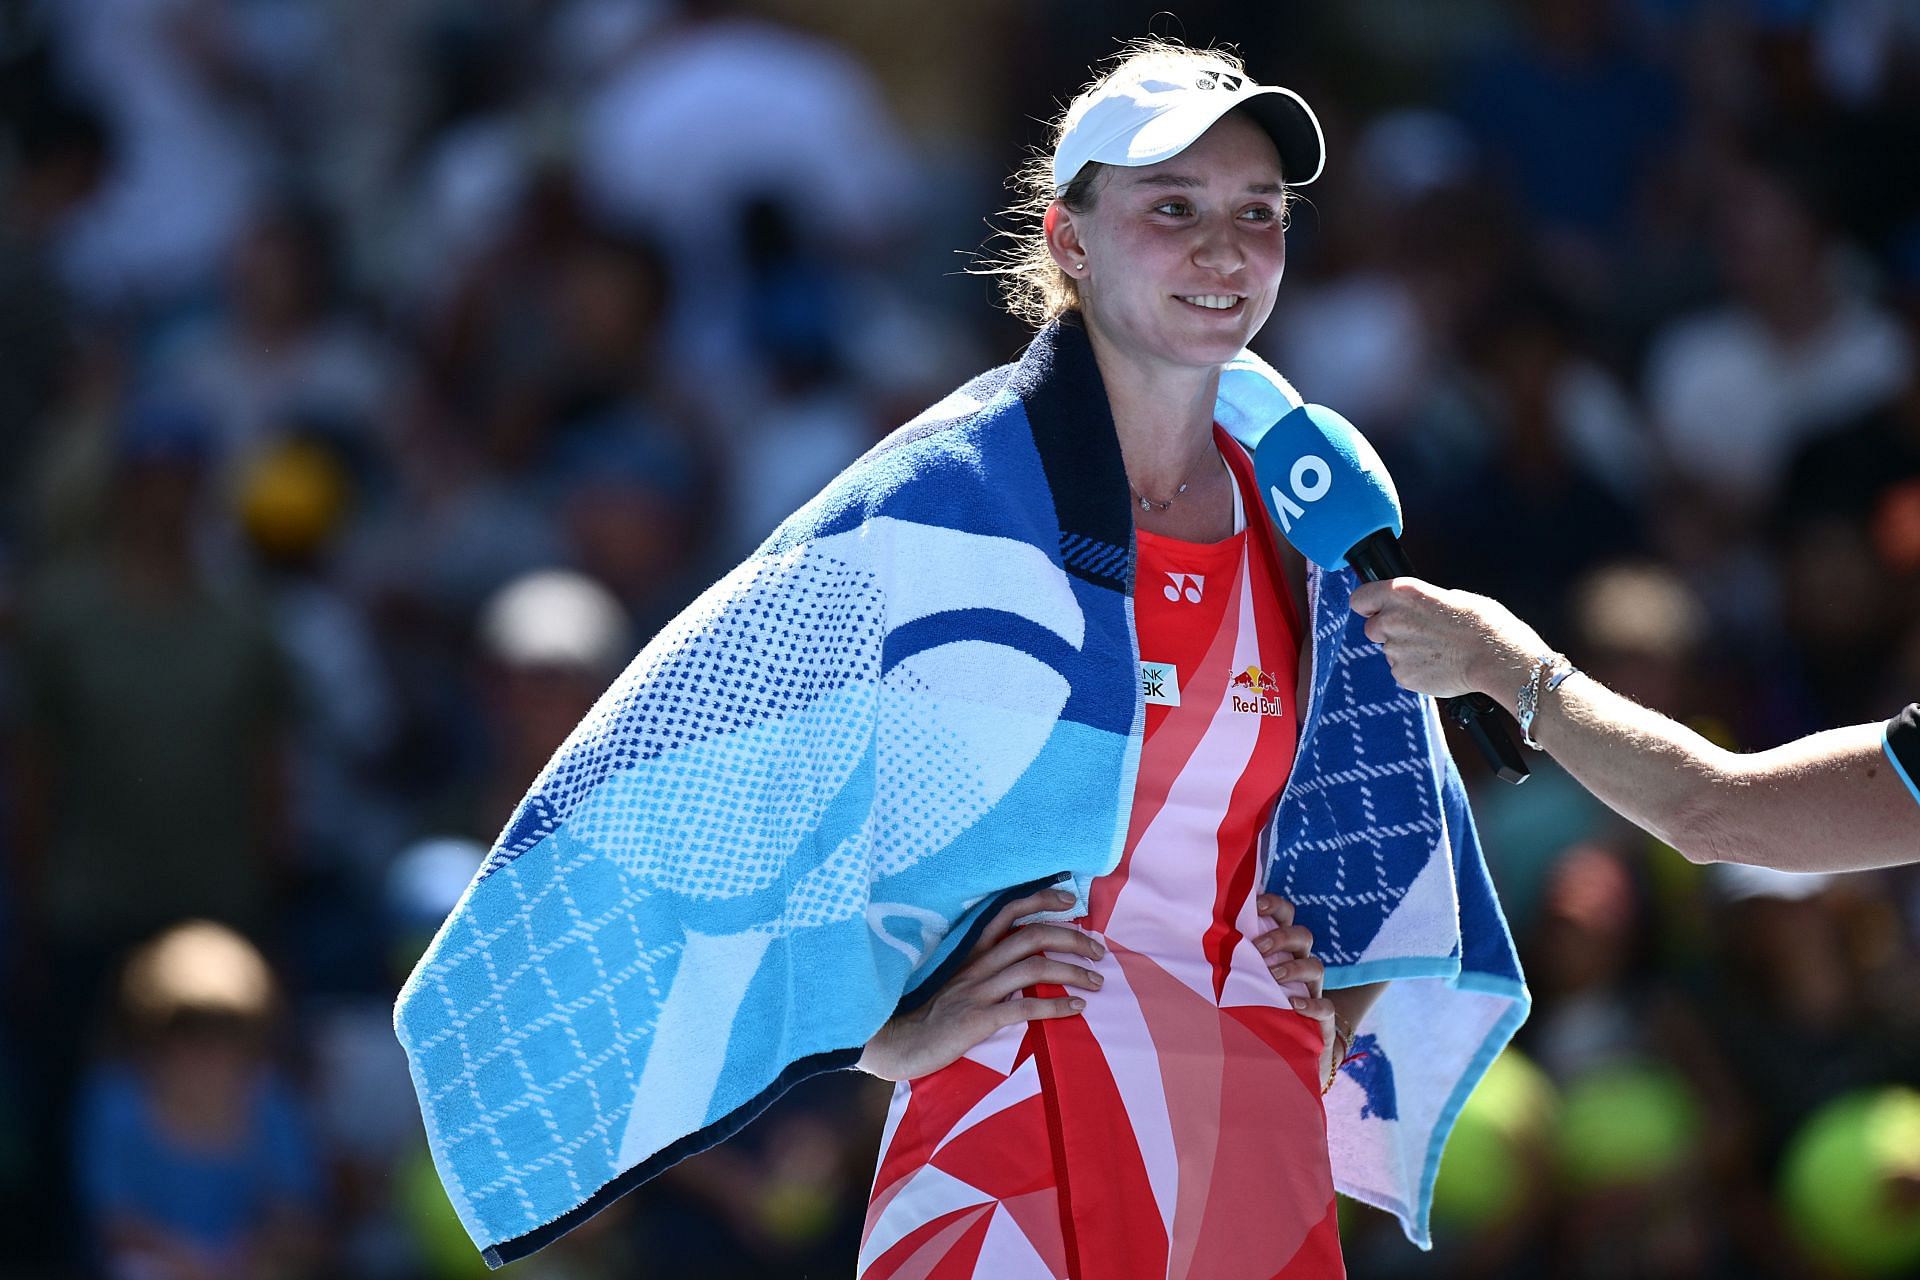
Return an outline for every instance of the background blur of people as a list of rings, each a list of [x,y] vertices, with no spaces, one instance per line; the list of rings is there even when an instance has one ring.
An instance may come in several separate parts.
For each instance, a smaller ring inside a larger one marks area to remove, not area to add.
[[[482,1273],[434,1179],[387,1014],[395,988],[536,770],[611,676],[665,621],[860,450],[1022,340],[966,266],[1057,88],[1135,34],[1238,42],[1258,78],[1299,88],[1328,127],[1329,167],[1292,213],[1289,274],[1262,348],[1308,397],[1344,410],[1381,445],[1406,501],[1408,542],[1427,577],[1514,601],[1601,679],[1745,750],[1891,714],[1920,691],[1920,14],[1896,0],[1357,0],[1337,5],[1051,0],[926,7],[867,0],[96,0],[11,6],[0,49],[0,885],[0,1201],[9,1275],[255,1275],[261,1239],[288,1273],[450,1277]],[[1346,1207],[1354,1273],[1387,1277],[1900,1275],[1920,1273],[1920,872],[1809,880],[1710,874],[1647,842],[1540,760],[1527,788],[1493,788],[1468,764],[1489,855],[1535,982],[1536,1014],[1471,1103],[1438,1179],[1435,1253],[1419,1254],[1371,1210]],[[536,1276],[832,1273],[852,1260],[885,1094],[854,1075],[818,1083],[517,1269]],[[168,1203],[150,1198],[184,1143],[219,1154]],[[179,1017],[151,1015],[160,970]]]
[[[141,945],[126,962],[113,1021],[117,1044],[86,1076],[76,1113],[76,1171],[89,1250],[109,1275],[182,1277],[312,1274],[317,1255],[322,1169],[296,1097],[271,1062],[271,1038],[278,1001],[277,984],[264,958],[234,931],[207,921],[188,921]]]

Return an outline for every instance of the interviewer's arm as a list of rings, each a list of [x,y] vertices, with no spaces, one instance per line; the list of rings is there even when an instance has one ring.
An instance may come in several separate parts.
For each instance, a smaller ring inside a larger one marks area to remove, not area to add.
[[[1881,724],[1859,725],[1820,733],[1767,751],[1741,755],[1717,747],[1695,732],[1579,674],[1541,698],[1532,735],[1582,785],[1624,817],[1653,833],[1696,862],[1732,861],[1798,871],[1854,870],[1920,860],[1920,807],[1884,752]],[[1512,712],[1535,659],[1549,648],[1531,628],[1494,600],[1405,578],[1361,585],[1352,606],[1369,617],[1367,635],[1383,645],[1398,681],[1410,689],[1441,696],[1483,691]]]

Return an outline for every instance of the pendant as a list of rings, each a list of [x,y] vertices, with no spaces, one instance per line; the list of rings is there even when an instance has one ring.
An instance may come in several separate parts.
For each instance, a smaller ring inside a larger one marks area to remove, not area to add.
[[[1149,500],[1144,497],[1140,497],[1140,506],[1143,511],[1151,511],[1153,508]]]

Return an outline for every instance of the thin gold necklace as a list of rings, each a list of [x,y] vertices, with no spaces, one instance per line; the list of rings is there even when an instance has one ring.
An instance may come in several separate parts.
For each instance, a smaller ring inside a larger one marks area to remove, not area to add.
[[[1174,502],[1190,488],[1190,482],[1182,482],[1173,495],[1165,501],[1152,500],[1140,493],[1133,485],[1129,476],[1128,485],[1130,493],[1138,503],[1141,510],[1149,512],[1156,511],[1164,512],[1170,509]],[[1214,454],[1225,465],[1225,458],[1215,449]]]
[[[1167,511],[1176,499],[1187,491],[1189,484],[1182,483],[1173,496],[1166,500],[1157,502],[1146,497],[1138,492],[1129,481],[1129,490],[1143,511]]]

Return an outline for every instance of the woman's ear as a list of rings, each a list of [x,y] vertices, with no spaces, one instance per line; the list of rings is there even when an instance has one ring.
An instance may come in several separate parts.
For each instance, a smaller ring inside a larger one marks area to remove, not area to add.
[[[1042,221],[1043,232],[1052,259],[1070,278],[1081,279],[1087,270],[1087,254],[1073,213],[1061,202],[1056,200],[1047,208]]]

